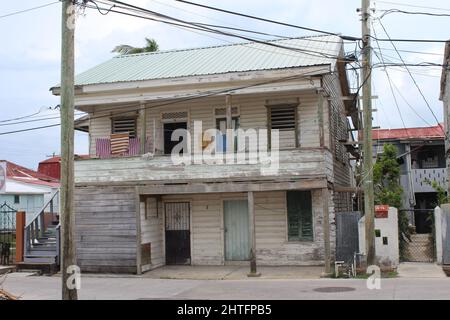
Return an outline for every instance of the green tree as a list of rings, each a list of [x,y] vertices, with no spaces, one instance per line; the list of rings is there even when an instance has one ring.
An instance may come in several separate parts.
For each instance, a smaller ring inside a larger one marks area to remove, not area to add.
[[[157,40],[146,38],[145,37],[146,43],[147,44],[143,47],[135,47],[128,45],[123,44],[117,46],[111,51],[117,53],[121,55],[134,54],[138,53],[151,52],[155,52],[159,50],[159,46],[156,41]]]
[[[403,189],[400,184],[400,165],[397,159],[397,148],[391,144],[385,144],[383,147],[383,153],[377,157],[377,160],[374,166],[374,186],[375,204],[386,204],[401,210],[402,207],[402,199]],[[410,238],[409,219],[405,211],[398,211],[398,217],[399,239],[400,258],[404,260],[406,245]]]
[[[374,165],[374,180],[375,202],[377,204],[384,204],[401,209],[402,205],[402,198],[403,190],[400,184],[400,166],[397,157],[397,148],[391,144],[385,144],[383,148],[383,153],[378,157],[376,162]]]

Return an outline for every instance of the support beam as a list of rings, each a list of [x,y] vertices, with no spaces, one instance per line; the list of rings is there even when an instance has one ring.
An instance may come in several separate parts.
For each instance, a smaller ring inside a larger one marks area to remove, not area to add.
[[[209,193],[225,193],[248,192],[276,191],[287,190],[305,190],[318,189],[327,187],[327,183],[326,180],[302,180],[294,182],[259,182],[255,181],[242,183],[234,182],[212,183],[196,183],[181,185],[163,185],[143,186],[139,187],[139,194],[144,195],[184,194]]]
[[[250,273],[247,275],[250,277],[257,277],[261,274],[257,273],[256,254],[256,238],[255,217],[254,198],[254,194],[251,190],[248,194],[248,210],[249,224],[250,244],[251,248],[250,249]]]
[[[24,243],[25,237],[24,235],[25,231],[26,217],[26,213],[22,211],[17,211],[16,214],[16,254],[15,261],[16,263],[23,262],[24,258],[24,251],[25,241]]]
[[[142,274],[142,266],[141,247],[141,208],[140,206],[141,200],[138,187],[135,187],[135,200],[136,222],[136,274],[138,275]]]
[[[330,235],[330,231],[329,208],[329,192],[328,188],[323,188],[322,191],[323,214],[323,223],[324,245],[324,255],[325,269],[324,271],[326,275],[331,274],[331,252]]]
[[[227,153],[234,152],[233,145],[234,140],[232,136],[233,135],[228,134],[232,128],[232,99],[230,94],[226,95],[226,135],[226,147]]]
[[[140,154],[144,154],[149,150],[146,150],[146,132],[147,128],[146,123],[146,110],[144,102],[141,102],[139,112],[139,129],[140,149]]]
[[[319,137],[320,147],[324,147],[325,143],[324,136],[325,129],[324,131],[324,99],[322,91],[319,90],[318,93],[319,98],[318,107],[318,119],[319,133]]]

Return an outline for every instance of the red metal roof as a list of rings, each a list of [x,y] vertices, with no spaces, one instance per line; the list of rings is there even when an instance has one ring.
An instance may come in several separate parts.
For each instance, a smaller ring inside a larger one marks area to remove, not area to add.
[[[0,160],[1,161],[5,161],[6,163],[7,178],[13,179],[19,181],[32,184],[45,185],[53,187],[59,187],[59,180],[44,174],[27,168],[5,160]]]
[[[425,139],[444,139],[444,133],[443,126],[437,125],[436,126],[430,127],[403,128],[395,129],[381,129],[373,130],[372,135],[374,140],[394,140]]]

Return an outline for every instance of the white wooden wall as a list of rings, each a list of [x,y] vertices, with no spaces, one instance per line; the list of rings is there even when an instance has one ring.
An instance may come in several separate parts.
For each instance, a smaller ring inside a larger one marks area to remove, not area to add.
[[[257,261],[259,265],[316,265],[323,264],[324,255],[322,201],[321,190],[313,190],[312,194],[313,206],[314,242],[287,242],[287,220],[286,195],[285,191],[255,193],[256,235]],[[246,193],[229,193],[227,194],[200,194],[184,196],[164,196],[162,201],[189,201],[191,205],[191,216],[192,226],[191,231],[192,265],[224,265],[224,245],[223,200],[230,199],[246,199]],[[335,246],[335,233],[333,207],[330,196],[331,245],[333,253]]]
[[[298,100],[300,104],[298,108],[298,139],[300,147],[319,147],[318,100],[317,94],[312,91],[287,94],[274,93],[269,95],[248,95],[232,96],[232,104],[239,107],[240,113],[240,128],[267,129],[268,122],[266,105],[267,101],[275,100],[278,104],[287,101]],[[187,111],[189,116],[188,125],[192,130],[194,121],[203,121],[203,130],[215,128],[214,107],[225,107],[225,96],[195,100],[158,107],[158,103],[147,104],[147,135],[150,139],[150,151],[153,150],[153,143],[156,142],[156,149],[160,153],[163,147],[163,124],[161,120],[161,112]],[[111,121],[109,116],[113,114],[111,111],[105,112],[100,111],[105,108],[110,110],[112,106],[97,106],[91,115],[90,126],[90,155],[95,157],[95,142],[97,138],[107,138],[111,132]],[[284,149],[294,148],[295,144],[295,136],[286,132],[280,132],[280,147]],[[327,108],[324,108],[325,129],[327,133],[328,123]],[[127,109],[117,108],[117,112],[122,112]]]

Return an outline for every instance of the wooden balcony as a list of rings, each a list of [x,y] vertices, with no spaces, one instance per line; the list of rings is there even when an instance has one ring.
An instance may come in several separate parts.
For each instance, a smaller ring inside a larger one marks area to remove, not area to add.
[[[172,184],[182,184],[200,182],[214,183],[232,181],[250,182],[261,181],[295,181],[301,179],[333,181],[333,165],[331,152],[325,149],[317,148],[307,148],[303,149],[285,150],[279,152],[278,170],[273,171],[271,166],[261,160],[256,163],[232,164],[174,164],[170,156],[164,155],[146,156],[131,156],[125,157],[76,160],[75,165],[75,181],[77,185],[134,185],[157,184],[163,185]]]

